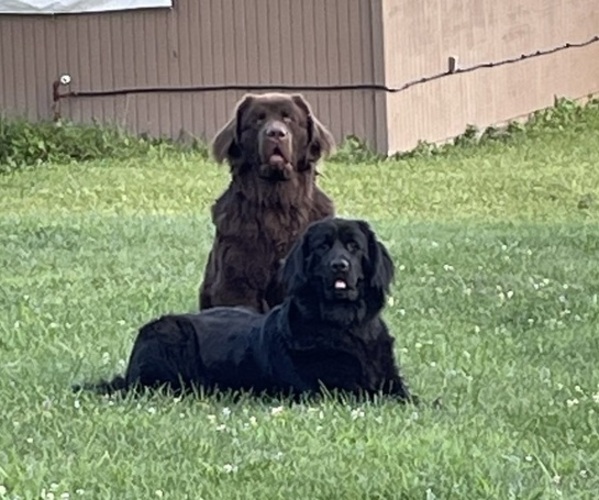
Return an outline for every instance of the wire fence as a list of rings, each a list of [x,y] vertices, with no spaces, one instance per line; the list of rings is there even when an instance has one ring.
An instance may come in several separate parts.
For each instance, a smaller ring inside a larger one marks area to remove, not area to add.
[[[585,41],[577,43],[568,42],[546,50],[541,50],[502,60],[486,62],[464,67],[453,67],[450,61],[448,70],[432,75],[409,81],[397,87],[391,87],[386,85],[373,83],[365,83],[322,85],[263,84],[237,84],[217,85],[136,87],[94,91],[71,90],[62,93],[58,92],[59,82],[55,82],[54,100],[73,97],[85,98],[115,96],[131,94],[158,93],[166,93],[173,92],[177,93],[198,92],[233,91],[325,91],[372,90],[393,93],[403,92],[412,87],[455,75],[517,63],[526,60],[560,52],[566,50],[585,47],[599,42],[599,35],[596,35]]]

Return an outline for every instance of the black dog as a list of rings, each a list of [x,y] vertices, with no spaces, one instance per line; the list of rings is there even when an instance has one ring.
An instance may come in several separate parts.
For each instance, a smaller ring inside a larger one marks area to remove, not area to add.
[[[241,307],[219,307],[193,314],[166,315],[143,326],[136,339],[125,376],[87,386],[103,393],[139,388],[166,388],[177,394],[193,388],[243,390],[276,395],[316,394],[322,390],[346,392],[361,397],[377,394],[391,395],[402,401],[416,402],[399,373],[393,354],[394,341],[380,315],[394,272],[393,263],[387,251],[365,221],[330,218],[311,224],[285,261],[281,275],[289,293],[284,301],[265,316]]]

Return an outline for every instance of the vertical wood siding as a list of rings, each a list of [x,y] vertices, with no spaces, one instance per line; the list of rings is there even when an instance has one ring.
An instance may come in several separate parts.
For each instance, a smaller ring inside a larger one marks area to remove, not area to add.
[[[82,15],[42,16],[0,16],[0,111],[33,119],[49,119],[52,115],[51,85],[63,72],[72,75],[72,90],[112,90],[117,88],[244,84],[329,85],[372,82],[373,54],[370,1],[364,0],[178,0],[172,10],[157,9]],[[179,92],[136,94],[121,96],[66,99],[61,101],[61,115],[79,121],[115,122],[139,133],[176,137],[183,131],[195,137],[209,139],[231,114],[235,103],[245,92],[239,91],[189,93]],[[333,91],[329,92],[304,92],[317,114],[339,139],[351,133],[363,137],[376,147],[374,91]]]
[[[270,84],[297,85],[384,84],[391,87],[447,70],[447,57],[457,55],[460,67],[495,61],[572,42],[580,42],[599,34],[599,11],[596,0],[431,0],[424,2],[400,0],[178,0],[172,10],[156,9],[81,15],[37,16],[0,16],[0,112],[36,120],[52,118],[52,82],[65,72],[73,77],[72,89],[102,91],[124,88]],[[485,126],[511,119],[552,104],[554,95],[576,98],[599,91],[599,43],[580,49],[572,49],[499,67],[446,77],[393,94],[371,90],[304,91],[318,115],[339,140],[350,133],[362,138],[381,152],[389,153],[414,147],[418,140],[441,141],[461,133],[467,124]],[[229,117],[243,91],[227,91],[130,94],[122,96],[67,99],[61,101],[61,115],[80,122],[114,122],[138,133],[179,138],[181,133],[208,140]]]

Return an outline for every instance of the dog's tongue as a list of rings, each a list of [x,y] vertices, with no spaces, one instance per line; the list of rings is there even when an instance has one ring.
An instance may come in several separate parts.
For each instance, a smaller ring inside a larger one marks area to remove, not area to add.
[[[271,155],[269,159],[269,163],[273,164],[284,163],[285,161],[284,157],[281,154],[275,153]]]
[[[346,289],[347,287],[347,283],[344,281],[340,279],[339,279],[335,281],[334,285],[335,289]]]

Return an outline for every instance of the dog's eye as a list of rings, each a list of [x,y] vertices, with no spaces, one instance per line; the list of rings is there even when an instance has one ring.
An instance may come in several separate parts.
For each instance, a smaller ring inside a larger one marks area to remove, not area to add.
[[[330,248],[330,244],[329,243],[325,241],[325,242],[320,243],[317,248],[321,251],[325,251],[329,249]]]
[[[352,253],[358,252],[360,250],[360,246],[354,241],[349,241],[346,245],[347,249]]]
[[[259,112],[256,117],[258,121],[263,121],[266,117],[266,113],[264,112]]]
[[[285,111],[282,111],[281,116],[284,121],[289,122],[293,121],[293,119],[289,112]]]

